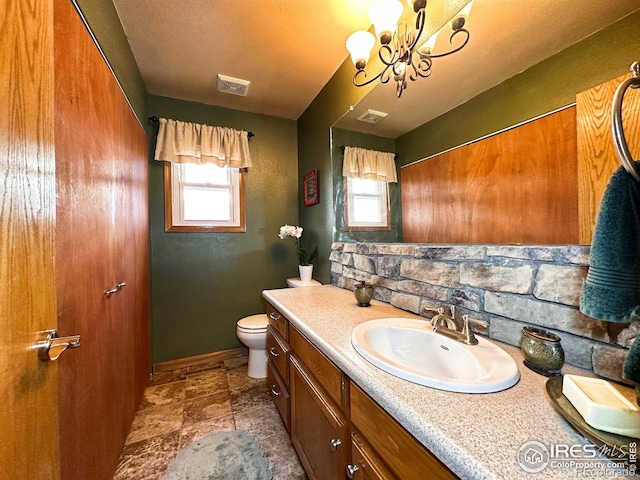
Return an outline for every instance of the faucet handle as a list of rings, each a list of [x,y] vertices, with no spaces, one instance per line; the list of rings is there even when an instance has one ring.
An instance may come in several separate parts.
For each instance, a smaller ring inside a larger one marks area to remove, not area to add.
[[[439,307],[433,304],[427,303],[426,302],[423,308],[423,313],[431,312],[437,314],[443,314],[444,312],[444,307]]]
[[[451,305],[449,306],[450,310],[450,317],[455,320],[455,313],[456,309],[455,305]]]
[[[461,332],[465,337],[465,343],[470,345],[474,345],[478,344],[478,341],[474,334],[473,330],[470,328],[469,323],[470,317],[466,314],[462,316],[463,324]]]

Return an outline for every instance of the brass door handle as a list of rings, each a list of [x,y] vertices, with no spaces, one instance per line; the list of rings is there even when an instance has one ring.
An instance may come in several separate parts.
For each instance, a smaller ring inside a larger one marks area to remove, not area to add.
[[[57,332],[54,328],[43,332],[40,332],[38,341],[36,346],[40,360],[45,361],[54,361],[58,359],[63,352],[67,350],[67,348],[78,348],[80,345],[80,335],[76,335],[64,337],[59,337]]]

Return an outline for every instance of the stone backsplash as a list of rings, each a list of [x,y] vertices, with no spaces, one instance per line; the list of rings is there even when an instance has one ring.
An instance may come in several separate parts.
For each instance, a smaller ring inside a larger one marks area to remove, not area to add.
[[[354,284],[364,280],[374,285],[374,298],[429,318],[434,314],[425,311],[425,307],[456,306],[456,318],[466,313],[473,319],[472,326],[474,331],[493,339],[517,346],[524,326],[532,324],[553,332],[561,337],[567,363],[591,370],[603,377],[621,382],[622,365],[631,344],[640,329],[639,321],[629,325],[598,321],[582,314],[578,309],[581,287],[588,270],[589,246],[553,246],[475,245],[333,243],[330,257],[332,284],[352,291]]]

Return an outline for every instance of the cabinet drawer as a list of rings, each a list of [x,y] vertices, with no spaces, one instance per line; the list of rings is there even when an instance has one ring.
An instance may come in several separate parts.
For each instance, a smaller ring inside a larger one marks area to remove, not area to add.
[[[282,419],[286,429],[288,432],[290,429],[290,396],[288,391],[282,380],[278,374],[272,362],[268,359],[267,364],[267,385],[270,394]]]
[[[290,327],[290,348],[294,355],[302,362],[318,381],[325,391],[338,406],[342,406],[342,391],[343,387],[342,376],[342,372],[304,337],[295,327]]]
[[[267,329],[267,341],[266,345],[267,355],[269,359],[272,363],[283,382],[288,388],[289,382],[289,363],[288,359],[289,349],[286,343],[274,329],[271,325]]]
[[[266,313],[268,317],[269,324],[278,332],[285,341],[285,342],[289,340],[288,331],[288,321],[285,316],[280,313],[277,309],[267,302],[266,305]]]
[[[457,478],[454,474],[420,443],[355,384],[351,382],[350,395],[351,419],[353,424],[375,451],[380,458],[386,463],[398,478],[421,480],[425,478],[434,479],[453,479]],[[410,463],[406,459],[411,459]]]

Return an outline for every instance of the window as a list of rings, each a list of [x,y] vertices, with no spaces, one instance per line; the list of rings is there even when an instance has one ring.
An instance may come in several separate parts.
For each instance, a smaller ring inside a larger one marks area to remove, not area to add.
[[[388,196],[388,183],[379,181],[345,177],[346,179],[344,191],[345,195],[345,230],[349,231],[380,230],[390,230],[390,218]]]
[[[238,168],[222,167],[212,164],[165,163],[165,229],[169,232],[179,231],[184,232],[246,232],[243,175]]]

